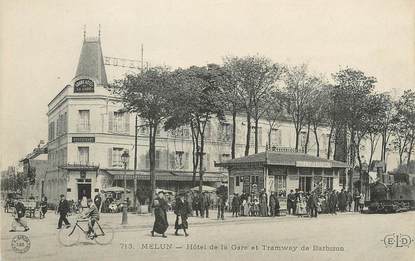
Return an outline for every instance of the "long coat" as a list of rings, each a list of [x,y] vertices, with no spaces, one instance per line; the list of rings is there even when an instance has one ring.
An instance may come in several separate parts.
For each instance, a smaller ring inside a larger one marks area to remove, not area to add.
[[[185,200],[183,201],[179,198],[176,199],[175,209],[174,213],[176,214],[175,229],[186,229],[188,228],[188,224],[187,219],[188,219],[188,215],[190,212],[189,206],[187,201]]]
[[[163,199],[157,197],[156,199],[159,203],[157,205],[153,205],[154,209],[155,221],[154,220],[153,231],[160,234],[164,234],[168,227],[167,212],[168,206],[167,202]]]

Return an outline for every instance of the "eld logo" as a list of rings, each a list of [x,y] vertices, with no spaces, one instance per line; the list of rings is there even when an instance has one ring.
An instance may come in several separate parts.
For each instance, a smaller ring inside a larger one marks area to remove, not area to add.
[[[411,236],[399,233],[391,233],[393,234],[388,234],[384,237],[383,241],[386,247],[390,248],[391,247],[409,247],[414,241],[414,240]]]

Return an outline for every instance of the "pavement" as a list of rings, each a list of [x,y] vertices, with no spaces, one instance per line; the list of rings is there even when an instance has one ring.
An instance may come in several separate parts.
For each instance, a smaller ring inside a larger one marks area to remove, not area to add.
[[[189,237],[173,235],[174,214],[169,213],[168,218],[170,226],[166,234],[168,238],[150,237],[150,232],[153,222],[153,216],[128,214],[128,226],[121,226],[121,214],[102,214],[101,222],[114,226],[116,231],[112,245],[101,246],[90,240],[82,239],[78,245],[66,248],[58,243],[56,224],[58,216],[50,212],[46,219],[29,219],[30,231],[25,233],[8,233],[10,215],[2,215],[1,228],[1,240],[2,260],[150,260],[258,260],[364,260],[413,260],[415,253],[415,212],[382,215],[378,214],[341,213],[337,215],[321,215],[317,218],[300,218],[291,216],[279,217],[245,217],[233,218],[227,213],[224,221],[216,219],[216,211],[212,211],[211,218],[205,219],[194,217],[189,218]],[[31,246],[27,253],[16,253],[11,246],[12,237],[25,234],[30,238]],[[405,236],[409,236],[413,241],[404,241]],[[69,221],[74,222],[76,217],[72,216]]]

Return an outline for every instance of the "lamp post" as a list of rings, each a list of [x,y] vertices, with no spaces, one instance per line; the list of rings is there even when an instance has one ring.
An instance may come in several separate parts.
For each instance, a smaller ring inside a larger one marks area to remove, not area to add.
[[[126,179],[126,172],[129,155],[127,151],[125,150],[121,156],[121,159],[124,165],[124,185],[123,206],[122,223],[120,224],[125,225],[128,223],[127,218],[127,202],[126,195],[127,187],[126,189],[127,184]]]

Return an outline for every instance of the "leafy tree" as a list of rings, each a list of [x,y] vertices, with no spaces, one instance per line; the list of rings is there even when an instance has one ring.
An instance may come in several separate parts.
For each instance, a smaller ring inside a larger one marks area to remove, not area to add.
[[[411,160],[412,153],[415,148],[415,91],[410,90],[406,90],[396,103],[396,108],[397,112],[395,120],[396,124],[394,127],[394,143],[395,147],[398,151],[400,159],[400,164],[404,163],[403,162],[403,154],[406,153],[407,157],[407,165]]]
[[[296,139],[295,146],[296,151],[299,151],[299,140],[301,132],[307,123],[307,110],[309,105],[312,100],[312,94],[315,90],[315,86],[319,84],[318,78],[309,75],[308,73],[307,66],[303,64],[304,65],[298,66],[294,66],[290,68],[286,71],[285,78],[285,96],[287,111],[291,117],[295,128]]]
[[[176,70],[173,75],[175,88],[171,100],[170,109],[172,113],[172,117],[167,120],[165,124],[165,129],[174,129],[182,125],[190,124],[195,132],[197,132],[198,138],[195,151],[198,153],[199,163],[199,191],[202,192],[204,169],[204,155],[206,127],[209,121],[215,116],[220,120],[223,120],[223,109],[220,97],[221,95],[220,89],[221,83],[221,71],[218,65],[210,64],[205,67],[199,67],[193,66],[185,70],[181,69]]]
[[[155,171],[156,145],[156,134],[158,129],[163,122],[169,118],[170,114],[169,106],[170,102],[172,86],[173,83],[170,70],[164,67],[150,67],[138,74],[127,74],[124,79],[118,80],[109,87],[112,92],[121,99],[125,111],[137,113],[140,118],[144,120],[149,129],[149,150],[150,172],[151,194],[151,199],[155,197],[156,181]]]

